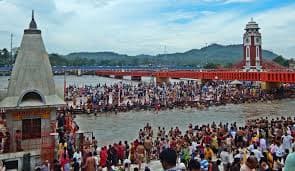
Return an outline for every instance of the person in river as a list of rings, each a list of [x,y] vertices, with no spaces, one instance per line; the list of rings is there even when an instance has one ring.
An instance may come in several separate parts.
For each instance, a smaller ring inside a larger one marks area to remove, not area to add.
[[[101,148],[100,155],[100,166],[102,167],[106,167],[108,156],[108,154],[107,147],[105,146]]]
[[[152,147],[153,147],[153,143],[152,140],[148,135],[144,142],[144,147],[146,151],[146,162],[149,163],[150,162]]]
[[[130,147],[127,141],[124,142],[125,146],[125,159],[128,159],[129,158],[130,148]]]
[[[139,170],[141,170],[141,166],[143,161],[144,163],[145,153],[145,148],[142,142],[140,142],[136,149],[136,159],[137,163],[139,166]]]
[[[117,150],[118,156],[118,158],[121,164],[122,165],[125,158],[125,148],[121,141],[120,140],[117,146],[117,148],[118,152]]]

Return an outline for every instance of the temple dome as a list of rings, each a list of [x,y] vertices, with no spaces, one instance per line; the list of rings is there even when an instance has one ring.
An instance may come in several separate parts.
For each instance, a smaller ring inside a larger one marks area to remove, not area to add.
[[[41,34],[41,30],[37,30],[37,25],[34,19],[34,14],[32,11],[32,19],[30,23],[30,28],[24,30],[24,34],[22,40],[11,75],[8,87],[7,97],[0,103],[0,107],[33,106],[43,106],[61,105],[65,104],[63,100],[57,96],[54,83],[52,70],[48,55],[45,48],[42,38]]]

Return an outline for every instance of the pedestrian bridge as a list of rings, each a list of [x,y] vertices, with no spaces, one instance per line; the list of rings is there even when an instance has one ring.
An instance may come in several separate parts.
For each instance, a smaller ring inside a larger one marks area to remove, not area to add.
[[[230,80],[253,81],[271,82],[276,83],[295,83],[295,72],[291,70],[266,70],[259,72],[246,72],[242,70],[97,70],[95,75],[102,76],[113,76],[116,78],[123,78],[123,76],[131,76],[132,80],[139,80],[143,77],[155,77],[160,81],[165,81],[170,78],[186,78],[190,79],[213,80]]]

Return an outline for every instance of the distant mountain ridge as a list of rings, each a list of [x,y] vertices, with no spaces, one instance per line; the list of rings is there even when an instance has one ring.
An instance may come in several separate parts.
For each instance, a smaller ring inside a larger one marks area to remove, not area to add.
[[[205,63],[216,63],[221,64],[234,63],[238,62],[242,60],[243,54],[243,44],[229,45],[212,44],[204,48],[198,49],[192,49],[188,51],[181,53],[162,54],[154,55],[147,55],[143,54],[134,56],[130,56],[125,54],[120,54],[113,52],[77,52],[71,53],[63,57],[68,59],[85,58],[91,60],[95,60],[97,64],[102,64],[107,63],[113,65],[135,65],[154,64],[177,65],[188,65],[197,64],[201,65]],[[262,52],[263,58],[271,60],[280,55],[268,50],[263,50]]]

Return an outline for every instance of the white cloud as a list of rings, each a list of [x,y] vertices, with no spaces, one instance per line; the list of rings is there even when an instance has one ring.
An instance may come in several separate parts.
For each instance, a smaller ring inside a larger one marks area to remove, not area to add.
[[[47,14],[43,8],[43,4],[36,8],[36,19],[39,27],[43,32],[43,38],[49,52],[56,52],[65,54],[75,51],[113,51],[126,54],[152,54],[163,53],[165,44],[168,52],[179,52],[202,47],[207,43],[214,43],[231,44],[242,43],[243,28],[252,16],[260,25],[263,38],[263,47],[280,53],[288,57],[294,56],[295,28],[295,10],[294,12],[295,4],[284,7],[271,9],[263,12],[245,14],[244,11],[234,10],[213,11],[207,10],[201,11],[186,10],[185,8],[178,10],[166,10],[171,7],[175,7],[180,3],[184,2],[177,0],[107,0],[91,0],[81,1],[77,0],[73,1],[52,0],[50,14]],[[30,15],[29,7],[27,7],[6,1],[0,2],[0,20],[5,22],[2,26],[0,33],[0,47],[9,47],[9,34],[4,33],[4,31],[16,33],[16,40],[15,44],[19,45],[23,28],[28,26]],[[12,20],[7,18],[10,16],[17,16]],[[187,20],[184,23],[178,22],[180,20]]]
[[[255,1],[256,0],[224,0],[224,4],[237,3],[247,3]]]

